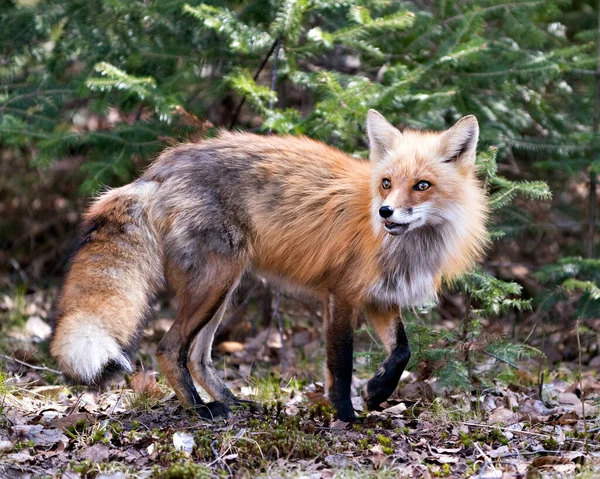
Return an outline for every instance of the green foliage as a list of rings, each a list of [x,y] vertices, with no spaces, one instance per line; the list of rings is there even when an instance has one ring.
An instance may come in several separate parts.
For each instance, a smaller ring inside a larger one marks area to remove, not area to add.
[[[576,301],[576,313],[579,318],[596,318],[600,313],[600,268],[600,259],[586,259],[579,257],[566,257],[559,260],[557,264],[546,265],[536,273],[537,279],[554,289],[555,294],[548,296],[544,304],[546,308],[565,297],[573,297]]]
[[[474,271],[465,276],[461,285],[466,293],[471,299],[476,301],[479,307],[471,312],[483,317],[495,316],[513,309],[523,310],[531,307],[529,300],[520,299],[522,287],[518,284],[514,282],[508,282],[500,280],[480,271]]]

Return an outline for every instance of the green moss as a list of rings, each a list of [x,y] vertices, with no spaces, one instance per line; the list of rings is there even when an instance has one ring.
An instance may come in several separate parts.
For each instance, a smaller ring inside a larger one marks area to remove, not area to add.
[[[492,440],[500,442],[503,445],[507,445],[509,442],[508,438],[506,437],[500,429],[494,429],[490,434]]]
[[[360,450],[368,450],[370,445],[369,440],[368,438],[360,438],[357,443]]]
[[[378,442],[383,446],[390,447],[391,447],[392,443],[392,440],[388,437],[378,434],[377,437]]]
[[[96,470],[95,465],[92,461],[88,460],[77,462],[71,462],[70,467],[72,471],[77,473],[84,477],[95,477],[97,471]]]
[[[12,392],[13,388],[10,384],[9,378],[7,374],[0,368],[0,397],[4,397],[10,393]]]
[[[238,459],[249,467],[264,467],[264,461],[272,461],[284,456],[289,460],[313,459],[327,453],[331,453],[333,449],[325,440],[321,433],[315,430],[314,424],[299,417],[292,417],[281,414],[275,409],[275,413],[261,420],[255,420],[252,424],[252,434],[247,437],[241,436],[235,438],[235,449],[238,454]]]
[[[548,450],[553,451],[558,449],[559,445],[555,438],[549,438],[545,440],[543,444],[545,449]]]
[[[16,453],[17,452],[33,447],[35,444],[32,440],[26,440],[28,441],[20,441],[14,444],[13,449]]]
[[[118,436],[123,430],[123,428],[121,424],[117,422],[111,422],[109,425],[109,429],[116,435]]]
[[[128,404],[130,408],[134,411],[139,412],[150,412],[154,408],[161,404],[162,398],[155,395],[151,395],[147,393],[143,392],[144,393],[131,393],[127,398]]]
[[[328,426],[331,422],[333,418],[335,412],[333,407],[327,402],[323,401],[319,401],[311,406],[308,411],[308,416],[310,420],[314,421],[318,421],[322,422],[324,426]]]
[[[466,433],[462,432],[459,432],[459,438],[462,444],[465,448],[469,448],[473,446],[473,441],[470,436]]]
[[[213,477],[214,473],[209,468],[202,464],[187,460],[184,462],[174,464],[163,470],[159,470],[159,468],[155,468],[154,473],[154,477],[161,479],[191,479]]]

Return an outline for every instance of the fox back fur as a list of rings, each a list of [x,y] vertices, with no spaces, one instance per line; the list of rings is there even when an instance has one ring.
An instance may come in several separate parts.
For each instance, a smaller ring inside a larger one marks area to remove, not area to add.
[[[342,420],[355,417],[350,400],[352,337],[358,312],[362,310],[380,335],[390,355],[362,393],[369,407],[374,409],[393,392],[410,353],[400,316],[400,308],[434,301],[443,279],[449,281],[468,270],[485,248],[487,208],[484,192],[476,177],[475,154],[479,130],[475,117],[467,116],[445,132],[405,131],[401,133],[372,109],[367,119],[371,161],[357,159],[309,138],[287,136],[283,137],[223,132],[216,139],[174,147],[163,152],[142,177],[130,184],[104,193],[85,214],[79,244],[61,293],[51,351],[66,375],[86,384],[98,383],[117,370],[131,371],[137,340],[148,318],[153,299],[168,284],[177,296],[178,311],[174,325],[159,346],[159,365],[183,403],[195,406],[206,417],[224,416],[236,398],[220,380],[211,364],[211,343],[226,306],[243,273],[252,270],[319,296],[324,302],[328,394]],[[195,386],[202,386],[217,401],[204,404]]]

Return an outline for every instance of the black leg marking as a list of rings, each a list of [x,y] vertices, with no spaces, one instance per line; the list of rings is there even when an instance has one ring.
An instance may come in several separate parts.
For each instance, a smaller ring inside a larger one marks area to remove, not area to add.
[[[204,403],[199,394],[195,386],[191,375],[187,366],[187,360],[189,349],[189,345],[185,345],[180,349],[178,361],[180,370],[180,375],[181,385],[183,386],[185,395],[187,396],[190,403],[197,407],[203,405]]]
[[[353,364],[353,344],[354,334],[353,321],[354,311],[350,308],[336,306],[330,308],[326,325],[326,360],[329,378],[329,385],[328,392],[329,398],[335,409],[339,419],[347,422],[354,421],[356,417],[351,400],[351,391]]]
[[[192,404],[196,412],[205,419],[212,420],[225,420],[231,415],[231,408],[224,403],[217,401],[206,403],[202,400],[197,390],[190,372],[187,366],[187,361],[190,344],[188,342],[181,350],[179,356],[180,378],[184,391],[188,398],[190,404]]]
[[[395,390],[402,374],[410,358],[411,353],[409,344],[402,321],[398,321],[396,328],[396,345],[390,354],[379,367],[375,375],[367,384],[362,394],[365,402],[369,410],[374,410],[378,408],[380,404],[387,400]]]

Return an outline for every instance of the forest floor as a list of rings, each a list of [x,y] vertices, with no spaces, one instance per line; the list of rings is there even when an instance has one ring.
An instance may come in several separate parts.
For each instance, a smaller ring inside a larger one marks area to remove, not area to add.
[[[178,404],[171,390],[155,372],[154,354],[157,341],[171,323],[160,311],[158,320],[146,330],[141,346],[137,373],[100,392],[67,385],[47,355],[48,311],[52,298],[42,295],[22,295],[17,298],[6,295],[0,302],[2,332],[0,369],[0,477],[34,477],[97,478],[144,477],[182,478],[205,477],[304,477],[313,479],[340,477],[462,477],[485,478],[520,477],[600,477],[600,382],[596,365],[580,366],[578,361],[540,370],[540,362],[522,361],[511,376],[503,374],[494,387],[461,392],[444,390],[415,372],[406,372],[396,393],[381,411],[363,412],[359,389],[373,372],[375,355],[357,354],[353,389],[355,408],[360,412],[358,421],[352,424],[336,421],[322,390],[323,350],[317,325],[285,330],[285,343],[276,327],[259,330],[241,342],[231,340],[217,343],[219,371],[239,397],[258,402],[261,407],[239,407],[228,421],[208,422]],[[356,336],[366,352],[378,347],[365,328]],[[490,358],[489,366],[499,372],[515,368]]]

